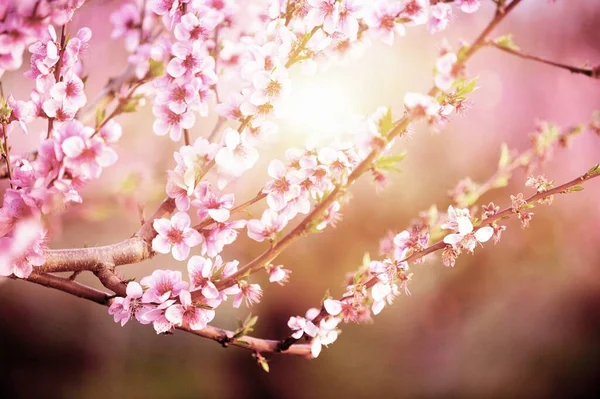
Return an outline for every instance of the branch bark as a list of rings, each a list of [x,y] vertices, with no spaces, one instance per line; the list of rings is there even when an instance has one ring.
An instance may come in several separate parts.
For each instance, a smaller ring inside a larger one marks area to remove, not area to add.
[[[495,48],[499,50],[523,59],[528,60],[563,69],[575,74],[579,74],[587,76],[594,79],[600,79],[600,66],[592,67],[577,67],[553,61],[549,60],[530,54],[524,53],[519,50],[503,46],[493,41],[486,41],[485,45]]]

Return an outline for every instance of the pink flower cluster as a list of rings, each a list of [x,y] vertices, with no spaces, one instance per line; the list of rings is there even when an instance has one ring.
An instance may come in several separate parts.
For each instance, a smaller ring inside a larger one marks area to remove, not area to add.
[[[388,1],[334,0],[307,0],[297,7],[287,7],[288,1],[270,0],[268,9],[258,15],[258,20],[237,26],[234,13],[240,6],[231,1],[151,0],[143,11],[139,2],[124,5],[113,15],[114,37],[124,37],[128,49],[135,52],[130,60],[139,68],[138,79],[145,75],[151,62],[164,64],[166,73],[151,84],[157,92],[153,100],[154,132],[177,141],[196,124],[196,116],[206,116],[215,98],[214,109],[223,120],[239,124],[237,128],[228,127],[207,139],[200,138],[181,147],[174,155],[176,167],[168,172],[167,195],[175,200],[177,211],[172,217],[153,221],[156,235],[152,243],[153,251],[171,255],[178,261],[188,260],[189,282],[179,291],[169,288],[181,283],[181,276],[170,277],[170,283],[150,298],[160,276],[147,277],[124,298],[117,298],[110,309],[116,321],[127,321],[133,314],[142,323],[154,323],[159,333],[180,325],[202,328],[214,317],[214,310],[230,295],[234,295],[233,306],[257,304],[263,294],[260,286],[241,278],[228,287],[218,290],[218,281],[234,275],[238,269],[238,261],[224,263],[219,255],[225,246],[235,241],[241,228],[246,227],[248,236],[255,241],[275,241],[289,222],[299,214],[307,214],[336,188],[345,186],[356,167],[374,148],[385,152],[390,146],[391,112],[383,107],[372,115],[358,120],[356,131],[328,146],[287,150],[285,162],[274,160],[268,166],[269,181],[262,188],[268,207],[259,218],[248,220],[231,220],[235,199],[233,194],[221,191],[231,182],[253,167],[259,158],[258,146],[278,129],[271,119],[285,115],[287,97],[291,90],[289,68],[298,63],[308,72],[315,72],[318,61],[344,60],[372,36],[392,45],[396,35],[403,35],[407,26],[426,25],[432,33],[445,29],[451,16],[451,5],[442,2],[423,0]],[[318,356],[322,346],[336,341],[339,321],[366,322],[403,290],[408,293],[407,285],[410,278],[405,256],[427,245],[428,233],[404,231],[392,239],[391,252],[385,260],[369,262],[349,285],[342,300],[326,299],[323,305],[327,315],[316,320],[318,311],[312,308],[305,317],[292,318],[289,324],[297,338],[305,334],[311,338],[312,356]],[[406,109],[415,117],[424,117],[431,123],[444,121],[454,108],[426,95],[409,92],[405,100]],[[340,221],[342,200],[332,202],[310,229],[321,230]],[[268,263],[269,282],[287,283],[290,271]],[[227,77],[239,87],[219,99],[216,86]],[[156,29],[154,22],[158,15],[168,32],[152,45],[148,39]],[[376,183],[384,183],[390,164],[374,164],[372,170]],[[439,63],[438,76],[453,77],[451,59]],[[195,247],[200,255],[190,254]]]
[[[129,281],[126,292],[126,297],[116,297],[109,308],[109,314],[113,315],[115,321],[125,325],[133,315],[141,324],[148,324],[152,323],[157,333],[165,333],[177,326],[183,325],[195,330],[204,329],[215,316],[215,309],[228,299],[228,296],[234,296],[232,305],[236,308],[243,302],[250,306],[259,302],[262,295],[262,290],[258,284],[250,284],[244,281],[221,290],[217,289],[213,281],[217,278],[227,277],[237,272],[238,262],[234,260],[225,264],[219,255],[212,259],[199,256],[194,256],[189,259],[187,267],[189,282],[183,280],[182,273],[178,271],[164,270],[156,270],[149,276],[142,278],[139,283]]]
[[[12,157],[11,164],[10,188],[5,191],[0,215],[0,238],[7,254],[12,254],[6,270],[1,271],[5,275],[11,269],[15,276],[26,278],[32,271],[32,267],[43,264],[43,245],[45,234],[40,226],[32,228],[32,234],[24,234],[20,225],[36,226],[41,216],[62,207],[65,203],[82,201],[78,190],[87,182],[98,178],[104,168],[116,163],[117,155],[111,146],[121,137],[121,127],[113,121],[106,122],[101,128],[93,129],[74,119],[77,111],[87,103],[80,75],[82,68],[81,57],[91,37],[91,30],[82,27],[72,38],[63,37],[59,39],[53,26],[47,23],[59,21],[64,24],[81,2],[41,2],[37,5],[53,16],[43,20],[46,25],[36,32],[43,39],[30,44],[29,49],[32,53],[30,67],[25,76],[35,80],[35,87],[28,101],[15,100],[11,95],[2,106],[3,117],[0,121],[0,132],[6,141],[19,132],[14,128],[18,127],[25,133],[29,132],[28,126],[36,117],[48,120],[48,128],[33,160],[23,157]],[[19,13],[10,7],[4,23],[20,18]]]
[[[42,37],[48,36],[48,28],[51,24],[62,25],[69,21],[75,11],[83,4],[85,0],[48,0],[28,1],[6,0],[0,4],[0,77],[7,71],[16,71],[22,66],[24,52],[28,46]],[[56,48],[50,50],[51,54]]]

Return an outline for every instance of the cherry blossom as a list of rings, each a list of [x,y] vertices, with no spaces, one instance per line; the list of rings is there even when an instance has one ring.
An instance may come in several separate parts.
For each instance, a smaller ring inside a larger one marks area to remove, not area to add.
[[[200,330],[206,328],[207,324],[212,321],[215,315],[215,311],[211,309],[200,308],[193,305],[191,299],[191,294],[187,291],[183,290],[179,295],[180,304],[175,304],[171,306],[166,310],[165,315],[166,319],[173,324],[180,326],[184,324],[188,325],[192,330]]]
[[[230,210],[233,206],[234,202],[234,194],[228,194],[220,195],[216,193],[208,182],[201,182],[196,188],[194,192],[196,199],[192,201],[192,205],[198,208],[197,214],[202,219],[209,217],[218,222],[222,223],[229,219],[230,214]]]
[[[301,189],[299,184],[302,180],[302,176],[300,173],[288,172],[287,173],[286,168],[282,162],[278,160],[274,160],[270,162],[268,169],[268,174],[274,179],[267,182],[262,192],[267,194],[267,202],[270,208],[275,211],[280,211],[286,206],[289,201],[300,195]]]
[[[479,9],[480,5],[480,0],[456,0],[455,4],[458,8],[459,6],[461,10],[462,11],[466,13],[473,13],[477,11]]]
[[[264,211],[260,220],[256,219],[248,221],[247,228],[248,236],[255,241],[261,242],[265,240],[273,240],[280,231],[287,225],[288,219],[285,214],[278,213],[270,208]]]
[[[189,109],[179,113],[175,112],[167,105],[154,104],[153,112],[156,117],[156,119],[153,125],[153,129],[154,133],[160,136],[168,134],[173,141],[179,141],[181,138],[183,129],[189,129],[194,126],[196,119],[194,113]]]
[[[45,233],[42,229],[40,223],[34,219],[26,219],[18,222],[15,227],[11,237],[5,236],[0,238],[0,276],[9,276],[13,274],[19,278],[27,278],[32,272],[34,266],[41,266],[45,260],[43,252],[45,245],[44,246]]]
[[[140,284],[147,288],[142,297],[143,303],[151,303],[160,304],[164,303],[170,299],[179,296],[180,293],[188,288],[188,283],[182,280],[182,274],[180,271],[164,270],[159,269],[152,272],[152,274],[141,279]]]
[[[223,139],[224,147],[219,150],[215,157],[215,161],[219,168],[225,172],[234,176],[238,176],[255,164],[259,157],[258,151],[254,148],[247,144],[237,131],[228,127],[223,134]]]
[[[477,229],[473,235],[471,233],[473,232],[474,228],[470,218],[470,212],[466,209],[458,209],[451,206],[448,209],[448,215],[447,222],[441,226],[444,229],[450,229],[455,231],[456,233],[449,234],[444,237],[444,243],[448,244],[456,248],[460,242],[461,246],[471,252],[473,251],[476,242],[482,243],[487,242],[492,236],[494,232],[493,228],[489,226],[485,226]],[[477,241],[475,242],[469,239],[472,237]]]
[[[284,269],[282,265],[275,266],[271,264],[267,266],[267,268],[269,275],[269,282],[273,283],[277,283],[282,286],[289,281],[290,274],[292,270]]]
[[[199,245],[202,241],[202,235],[190,226],[191,221],[187,213],[183,212],[176,212],[170,220],[165,218],[157,219],[153,222],[153,226],[158,234],[152,241],[152,247],[154,251],[165,254],[171,252],[174,258],[181,261],[187,259],[190,252],[190,248]]]
[[[337,0],[307,0],[308,5],[311,7],[306,17],[306,21],[310,28],[322,25],[324,31],[331,34],[336,30],[339,19],[339,5]]]
[[[418,117],[427,117],[431,118],[436,116],[440,110],[440,106],[436,99],[430,96],[419,93],[406,93],[404,99],[404,104],[408,110]]]
[[[240,291],[234,298],[232,305],[235,308],[239,308],[243,300],[248,308],[249,307],[260,302],[263,293],[260,285],[256,284],[250,284],[242,280],[239,284]]]
[[[403,25],[395,22],[403,8],[403,4],[400,2],[388,2],[383,0],[379,0],[371,7],[364,17],[364,22],[370,27],[369,31],[382,40],[386,44],[391,46],[394,42],[395,33],[402,37],[405,33],[405,29]]]
[[[201,289],[203,297],[210,299],[215,299],[219,297],[219,292],[214,284],[211,280],[213,274],[216,268],[213,265],[213,261],[208,258],[204,258],[200,256],[192,256],[188,262],[188,271],[190,278],[191,285],[190,289],[193,290]],[[219,263],[223,263],[222,262],[219,256],[219,260],[215,262],[215,266]]]

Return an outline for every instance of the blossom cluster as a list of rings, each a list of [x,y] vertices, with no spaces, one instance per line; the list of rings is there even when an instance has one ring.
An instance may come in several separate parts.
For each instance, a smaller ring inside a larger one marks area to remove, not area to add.
[[[47,129],[42,134],[43,138],[33,157],[6,157],[9,168],[10,187],[4,192],[3,203],[0,209],[0,231],[5,259],[1,275],[6,276],[13,274],[25,278],[32,272],[32,266],[39,266],[44,263],[45,232],[40,223],[41,216],[62,208],[65,203],[82,201],[79,191],[84,184],[99,177],[103,169],[115,163],[118,156],[112,147],[121,135],[121,128],[115,121],[109,120],[95,128],[85,126],[74,117],[87,101],[81,76],[83,68],[81,58],[91,37],[90,29],[82,28],[70,38],[65,35],[64,26],[82,2],[50,2],[40,1],[34,15],[38,12],[47,12],[49,16],[41,19],[34,29],[36,33],[32,36],[13,34],[20,39],[20,47],[31,41],[32,37],[42,38],[30,44],[28,48],[31,53],[30,69],[25,72],[25,76],[36,81],[28,100],[15,100],[12,95],[2,101],[0,115],[0,130],[5,151],[9,148],[8,141],[16,135],[29,133],[28,125],[36,119],[47,120]],[[23,12],[29,10],[24,6],[7,7],[4,23],[9,26],[23,22]],[[63,31],[59,39],[54,26],[49,23],[62,23]],[[22,225],[30,230],[24,234]],[[31,29],[21,26],[14,29]],[[17,58],[16,50],[11,55]]]
[[[358,166],[373,152],[380,155],[368,168],[379,186],[386,182],[386,175],[401,158],[387,154],[396,136],[389,108],[379,108],[373,115],[356,120],[356,129],[331,144],[287,150],[284,161],[272,160],[268,168],[269,177],[256,199],[266,198],[267,208],[259,218],[231,218],[244,205],[235,206],[235,195],[226,190],[229,184],[257,164],[260,148],[278,129],[273,119],[286,115],[286,101],[291,90],[290,68],[298,64],[306,73],[357,57],[373,39],[390,45],[411,26],[425,26],[433,34],[445,29],[452,16],[453,5],[435,0],[316,0],[294,1],[272,0],[258,13],[234,0],[136,0],[122,3],[110,17],[113,38],[123,38],[137,82],[129,95],[141,84],[151,93],[154,134],[185,143],[174,153],[175,167],[167,173],[166,195],[175,201],[176,213],[153,221],[152,250],[188,263],[188,281],[177,271],[157,270],[139,282],[129,281],[125,297],[115,297],[109,311],[122,325],[133,317],[163,333],[182,325],[201,330],[215,317],[215,309],[233,295],[233,307],[260,302],[262,288],[239,276],[239,261],[224,262],[221,257],[224,247],[234,242],[243,228],[252,240],[274,244],[291,220],[326,204],[307,226],[309,232],[336,226],[344,198],[329,196],[352,183]],[[86,104],[81,56],[90,42],[91,30],[82,27],[75,35],[66,34],[66,24],[83,1],[40,1],[32,9],[29,4],[0,7],[0,71],[19,69],[26,46],[33,55],[26,76],[36,81],[29,100],[2,99],[1,126],[4,146],[17,127],[25,133],[34,118],[46,119],[48,128],[34,158],[12,157],[10,183],[0,213],[0,244],[9,260],[0,274],[27,277],[35,266],[42,265],[45,233],[38,219],[62,204],[81,201],[80,188],[118,160],[112,145],[121,137],[121,127],[102,112],[94,127],[85,126],[76,116]],[[321,347],[336,340],[339,321],[366,321],[406,288],[411,276],[405,257],[427,245],[429,233],[422,228],[396,234],[384,261],[371,261],[352,279],[343,300],[326,299],[323,306],[329,316],[322,318],[314,310],[289,322],[296,335],[307,334],[312,340],[313,356],[318,356]],[[407,93],[404,106],[412,119],[424,118],[430,123],[442,123],[461,105],[455,101],[467,92],[459,60],[450,50],[444,50],[435,66],[435,85],[446,95]],[[455,214],[449,246],[455,250],[472,249],[472,237],[482,243],[486,227],[475,230],[467,213]],[[193,140],[189,138],[200,117],[208,116],[212,109],[226,125],[222,132],[220,123],[210,135]],[[291,271],[269,262],[263,265],[271,282],[285,284]],[[467,14],[478,9],[478,0],[456,0],[454,5]],[[114,94],[119,103],[115,111],[123,112],[123,85]],[[223,279],[234,281],[226,286],[220,283]],[[218,92],[233,85],[234,91]]]
[[[430,231],[434,230],[439,220],[444,220],[440,228],[453,231],[444,237],[442,242],[447,245],[441,258],[446,266],[454,266],[455,259],[464,251],[472,253],[477,243],[484,243],[493,237],[497,240],[504,228],[494,223],[474,228],[469,209],[461,209],[450,206],[445,215],[429,212],[423,213],[419,219],[414,220],[409,228],[397,234],[390,233],[381,240],[380,253],[385,257],[382,261],[365,258],[362,266],[354,273],[349,275],[349,282],[340,300],[328,297],[323,301],[321,310],[314,308],[308,310],[305,316],[294,316],[289,319],[288,326],[292,331],[291,338],[297,340],[306,335],[310,339],[312,357],[318,357],[323,345],[331,344],[336,340],[339,333],[339,323],[344,322],[364,323],[372,321],[372,316],[377,315],[399,295],[403,292],[410,296],[408,284],[413,274],[409,272],[409,262],[422,262],[425,257],[421,254],[430,243]],[[483,220],[496,214],[499,208],[493,204],[483,207]]]
[[[25,51],[30,45],[49,34],[48,29],[52,24],[63,25],[69,21],[77,9],[82,6],[85,0],[53,0],[23,1],[9,0],[0,5],[0,78],[7,71],[16,71],[22,66]]]

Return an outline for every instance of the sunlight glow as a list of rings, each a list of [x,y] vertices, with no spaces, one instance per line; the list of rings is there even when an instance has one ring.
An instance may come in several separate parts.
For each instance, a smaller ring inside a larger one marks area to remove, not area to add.
[[[306,137],[311,141],[315,140],[330,139],[341,134],[351,118],[356,112],[351,101],[351,95],[339,84],[333,84],[323,79],[313,79],[299,80],[294,83],[292,92],[287,102],[287,116],[284,122],[290,132]]]

